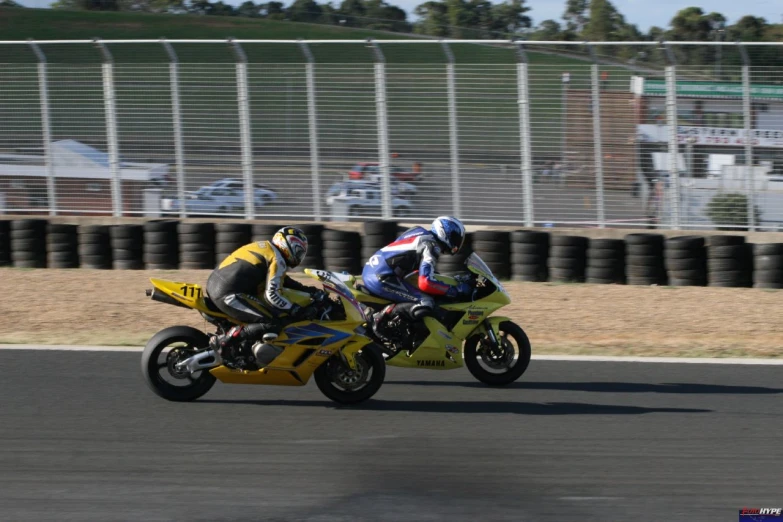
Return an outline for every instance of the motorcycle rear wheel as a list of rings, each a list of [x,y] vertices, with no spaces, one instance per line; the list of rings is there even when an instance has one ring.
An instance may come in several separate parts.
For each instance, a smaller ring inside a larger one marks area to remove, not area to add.
[[[206,348],[209,343],[209,337],[204,333],[194,328],[185,326],[174,326],[160,331],[149,340],[142,354],[141,363],[141,370],[147,384],[155,394],[167,400],[175,402],[187,402],[195,400],[207,393],[216,382],[216,378],[207,370],[201,370],[190,375],[176,372],[173,368],[173,364],[193,355],[199,350]],[[169,351],[163,363],[159,360],[164,350],[173,345],[180,345]],[[185,384],[180,386],[167,382],[163,377],[164,371],[168,377]]]
[[[380,349],[377,345],[371,344],[364,347],[357,355],[356,361],[359,366],[356,371],[351,371],[338,356],[333,356],[314,371],[314,379],[319,390],[328,398],[337,403],[346,405],[362,403],[375,395],[384,382],[386,373],[386,364]]]
[[[464,350],[464,359],[465,365],[473,376],[479,381],[491,386],[505,386],[517,380],[525,372],[529,365],[531,357],[531,345],[525,332],[521,327],[510,321],[500,322],[498,340],[504,353],[503,356],[488,352],[486,347],[481,344],[482,337],[478,335],[472,336],[466,340]],[[516,350],[518,357],[514,364],[499,373],[494,373],[484,368],[478,360],[482,359],[487,365],[502,366],[501,357],[508,358],[513,347],[506,337],[511,337],[517,346]],[[485,335],[484,339],[489,343],[489,339]]]

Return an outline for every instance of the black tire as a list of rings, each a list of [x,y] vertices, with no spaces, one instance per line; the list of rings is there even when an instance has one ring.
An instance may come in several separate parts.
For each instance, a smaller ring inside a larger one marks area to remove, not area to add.
[[[626,245],[655,245],[662,249],[666,237],[660,234],[648,233],[632,233],[626,235],[624,238]]]
[[[704,237],[691,235],[684,236],[677,236],[668,238],[665,242],[665,250],[687,250],[691,251],[703,249],[706,243]]]
[[[662,257],[664,249],[662,245],[652,244],[629,244],[625,251],[627,256]]]
[[[396,237],[398,225],[397,221],[373,220],[363,223],[364,236],[379,236],[387,238],[392,237]]]
[[[587,248],[572,246],[552,246],[548,253],[548,257],[553,258],[587,258]]]
[[[550,247],[546,245],[527,243],[511,243],[510,248],[510,252],[513,253],[525,255],[540,255],[545,257],[549,255]]]
[[[532,349],[528,337],[522,328],[511,321],[505,321],[499,324],[499,328],[502,338],[504,333],[514,338],[519,349],[519,357],[515,365],[503,373],[493,373],[482,367],[478,361],[478,350],[480,335],[474,335],[466,340],[464,348],[464,362],[469,371],[477,380],[491,386],[505,386],[517,380],[525,372],[529,365],[532,353]]]
[[[577,247],[580,249],[585,250],[589,244],[589,238],[581,236],[559,235],[552,235],[550,241],[550,247]]]
[[[762,243],[758,244],[754,244],[753,248],[755,256],[783,256],[783,243]]]
[[[707,244],[710,247],[723,247],[744,245],[746,242],[745,236],[731,235],[714,235],[709,237]]]
[[[355,404],[363,402],[375,395],[384,382],[386,373],[386,364],[381,351],[377,345],[371,344],[364,347],[357,355],[372,373],[366,385],[358,390],[350,391],[340,389],[335,383],[335,377],[336,373],[345,371],[345,365],[338,356],[333,356],[316,369],[314,373],[314,379],[319,390],[329,399],[340,404]]]
[[[550,242],[550,234],[547,232],[532,230],[519,230],[510,232],[510,240],[512,244],[533,244],[545,246],[548,246]]]
[[[195,400],[207,393],[216,382],[216,378],[207,370],[201,370],[198,378],[190,386],[178,387],[163,380],[160,375],[158,359],[162,351],[173,343],[184,342],[193,353],[198,349],[207,348],[210,338],[202,332],[194,328],[185,326],[173,326],[160,331],[149,340],[142,354],[141,363],[142,374],[147,384],[155,394],[167,400],[175,402],[187,402]]]

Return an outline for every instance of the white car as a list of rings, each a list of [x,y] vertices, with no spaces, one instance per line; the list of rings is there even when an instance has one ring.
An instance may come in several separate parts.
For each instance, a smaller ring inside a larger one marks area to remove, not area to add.
[[[243,213],[245,208],[244,193],[244,184],[239,180],[226,179],[204,186],[193,192],[187,192],[184,203],[186,212],[190,214],[212,214]],[[277,199],[277,193],[262,185],[255,185],[255,198],[254,207],[259,208],[269,204]],[[162,207],[164,211],[173,212],[180,212],[182,202],[176,199],[162,201]]]
[[[326,201],[328,205],[333,207],[340,206],[344,207],[348,215],[358,215],[368,211],[379,213],[382,207],[382,196],[379,184],[360,181],[344,181],[333,185],[327,193]],[[392,205],[393,214],[400,217],[409,215],[413,207],[411,202],[398,196],[393,190]]]

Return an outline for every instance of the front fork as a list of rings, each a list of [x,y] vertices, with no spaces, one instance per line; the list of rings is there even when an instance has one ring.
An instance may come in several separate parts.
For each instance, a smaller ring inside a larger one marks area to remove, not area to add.
[[[483,322],[484,329],[485,329],[494,349],[499,347],[499,343],[492,324],[487,317]]]

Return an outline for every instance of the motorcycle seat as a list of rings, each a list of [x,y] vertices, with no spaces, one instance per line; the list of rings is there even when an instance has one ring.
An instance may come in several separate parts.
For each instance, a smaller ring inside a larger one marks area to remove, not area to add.
[[[209,310],[216,313],[223,313],[214,303],[209,296],[205,295],[204,295],[203,299],[206,307]]]

